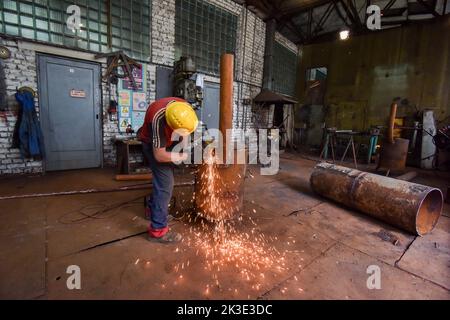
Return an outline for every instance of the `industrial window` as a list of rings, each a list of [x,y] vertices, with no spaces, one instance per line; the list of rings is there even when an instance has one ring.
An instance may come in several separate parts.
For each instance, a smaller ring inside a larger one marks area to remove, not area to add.
[[[112,47],[113,51],[121,50],[133,57],[137,59],[148,61],[150,57],[150,30],[151,26],[150,22],[151,18],[150,5],[151,0],[111,0],[112,32]]]
[[[275,40],[274,47],[273,72],[274,80],[273,85],[274,91],[291,96],[295,95],[296,74],[297,68],[297,54],[276,41]]]
[[[194,61],[198,71],[214,74],[219,74],[220,55],[225,52],[234,52],[236,47],[236,37],[238,16],[203,0],[176,0],[176,13],[175,34],[176,56],[177,60],[180,56],[190,56]]]
[[[5,34],[62,45],[69,47],[83,49],[98,52],[106,52],[118,50],[122,50],[136,59],[148,60],[150,55],[150,0],[111,0],[107,1],[101,0],[23,0],[19,1],[3,0],[0,3],[0,32]],[[66,11],[68,7],[73,4],[78,5],[81,11],[81,30],[74,30],[68,29],[66,22],[69,15]],[[108,20],[111,21],[111,33],[110,44],[108,38]],[[110,11],[110,19],[107,18]]]
[[[307,69],[306,74],[306,81],[323,80],[325,80],[327,76],[327,68],[325,67],[321,67],[317,68],[311,68]]]

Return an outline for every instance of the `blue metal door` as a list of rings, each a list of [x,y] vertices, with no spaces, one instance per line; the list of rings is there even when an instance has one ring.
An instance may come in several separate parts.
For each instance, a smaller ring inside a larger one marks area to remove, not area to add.
[[[156,100],[167,97],[173,96],[173,70],[174,69],[165,67],[157,66],[156,69]]]
[[[100,69],[99,64],[45,55],[38,55],[39,69],[39,93],[40,117],[44,138],[46,154],[45,167],[46,171],[97,167],[101,166],[100,95]]]
[[[205,82],[204,87],[204,96],[203,105],[201,109],[201,113],[200,117],[202,121],[206,125],[208,129],[213,129],[211,128],[218,129],[219,127],[219,119],[220,115],[219,111],[220,95],[220,88],[219,84],[213,83],[209,83]]]

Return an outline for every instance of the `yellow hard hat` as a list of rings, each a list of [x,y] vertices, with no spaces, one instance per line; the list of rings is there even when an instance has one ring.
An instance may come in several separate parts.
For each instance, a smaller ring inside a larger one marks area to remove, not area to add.
[[[181,135],[187,135],[192,133],[197,127],[198,123],[198,119],[196,114],[191,105],[185,102],[175,101],[167,106],[165,111],[166,121],[169,126],[175,131]]]

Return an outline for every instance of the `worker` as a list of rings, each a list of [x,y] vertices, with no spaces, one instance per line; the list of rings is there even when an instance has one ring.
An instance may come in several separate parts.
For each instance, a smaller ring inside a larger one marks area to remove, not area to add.
[[[166,243],[173,243],[181,241],[182,237],[179,233],[169,230],[168,223],[168,207],[172,194],[174,183],[173,170],[174,166],[173,162],[181,162],[187,160],[188,154],[184,152],[176,153],[170,150],[180,141],[172,141],[173,136],[173,132],[177,133],[181,139],[187,141],[187,137],[194,132],[198,124],[198,119],[194,110],[185,100],[174,97],[163,98],[151,103],[146,112],[143,126],[138,131],[138,139],[142,142],[144,155],[149,163],[153,175],[152,182],[153,186],[152,193],[147,202],[147,206],[145,212],[146,217],[150,222],[148,233],[148,240]]]

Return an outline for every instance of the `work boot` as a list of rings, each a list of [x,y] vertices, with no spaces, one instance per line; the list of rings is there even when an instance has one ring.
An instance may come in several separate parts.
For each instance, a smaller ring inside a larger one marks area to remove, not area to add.
[[[169,231],[161,237],[157,238],[153,237],[149,235],[148,236],[147,238],[149,241],[162,243],[166,244],[175,243],[179,243],[182,239],[182,238],[181,234],[173,231]]]

